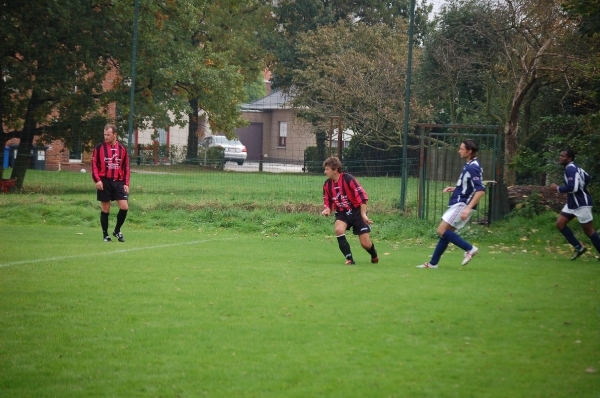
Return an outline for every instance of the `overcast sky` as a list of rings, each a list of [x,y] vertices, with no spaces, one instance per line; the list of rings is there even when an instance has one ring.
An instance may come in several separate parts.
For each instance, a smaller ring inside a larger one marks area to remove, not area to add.
[[[438,12],[440,7],[445,1],[443,0],[429,0],[428,2],[433,5],[433,13],[437,13]]]

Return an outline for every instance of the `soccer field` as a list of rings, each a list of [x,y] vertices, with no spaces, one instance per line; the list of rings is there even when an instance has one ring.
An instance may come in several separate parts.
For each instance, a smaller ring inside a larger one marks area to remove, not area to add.
[[[597,397],[600,390],[600,365],[598,261],[591,257],[572,262],[565,256],[517,250],[505,251],[483,244],[479,255],[466,267],[460,266],[460,250],[448,251],[437,270],[416,269],[432,252],[428,244],[376,241],[380,263],[374,266],[354,236],[349,239],[358,265],[345,267],[334,236],[302,236],[126,229],[126,243],[103,243],[97,227],[1,226],[0,289],[0,397],[139,397],[308,397],[319,396],[352,397]]]

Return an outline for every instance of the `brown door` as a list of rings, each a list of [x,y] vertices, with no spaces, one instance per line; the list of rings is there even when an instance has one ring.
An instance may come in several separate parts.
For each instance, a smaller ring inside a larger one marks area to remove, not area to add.
[[[236,133],[243,145],[245,145],[247,150],[247,161],[258,161],[261,154],[262,154],[263,140],[263,123],[250,123],[250,125],[246,127],[236,129]]]

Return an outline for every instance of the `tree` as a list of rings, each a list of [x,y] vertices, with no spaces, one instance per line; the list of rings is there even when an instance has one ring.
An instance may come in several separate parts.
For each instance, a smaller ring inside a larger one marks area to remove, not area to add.
[[[500,51],[490,40],[478,33],[484,20],[488,20],[487,14],[491,12],[489,5],[479,2],[470,2],[466,3],[450,2],[444,6],[436,20],[436,26],[425,39],[421,60],[413,90],[424,101],[429,101],[435,105],[436,111],[434,118],[436,123],[449,124],[487,124],[491,121],[486,112],[486,87],[490,78],[491,60]]]
[[[106,108],[109,99],[103,94],[102,82],[111,65],[105,61],[113,54],[121,54],[118,41],[126,32],[122,25],[114,22],[117,18],[114,7],[110,3],[94,4],[77,0],[66,0],[60,3],[37,0],[24,2],[2,2],[1,11],[0,34],[3,38],[2,42],[0,90],[0,120],[5,140],[16,137],[21,139],[11,178],[16,179],[16,188],[22,188],[35,135],[56,134],[68,138],[69,132],[75,129],[82,130],[88,138],[97,122],[106,120]]]
[[[582,34],[591,38],[595,34],[600,32],[600,3],[596,0],[568,0],[563,2],[563,6],[572,16],[579,17],[579,29]]]
[[[147,124],[163,128],[172,124],[188,125],[187,159],[191,161],[197,160],[200,118],[207,118],[212,130],[224,133],[231,136],[236,128],[244,123],[238,108],[245,98],[244,83],[255,79],[258,71],[264,69],[267,55],[257,44],[260,40],[259,35],[269,28],[269,8],[263,0],[195,1],[181,0],[167,3],[146,2],[142,10],[146,18],[141,21],[140,45],[136,91],[141,94],[136,103],[136,126]],[[127,83],[129,74],[127,61],[119,71],[125,77],[121,82],[116,102],[126,103]]]
[[[318,131],[326,131],[331,116],[341,116],[345,127],[355,132],[353,139],[363,144],[381,150],[386,150],[404,145],[401,132],[403,128],[408,44],[408,40],[405,27],[399,22],[395,30],[383,24],[369,26],[362,23],[353,24],[342,21],[335,25],[322,27],[300,37],[298,48],[299,60],[305,68],[294,71],[294,78],[291,91],[293,95],[292,105],[298,110],[299,116],[313,123]],[[428,116],[428,107],[419,105],[413,98],[411,106],[411,124]]]
[[[211,49],[223,65],[231,65],[229,72],[220,79],[221,87],[208,87],[183,80],[177,80],[177,86],[187,93],[191,108],[188,139],[188,158],[197,158],[198,144],[196,115],[198,110],[205,112],[212,130],[224,133],[229,137],[233,136],[235,128],[244,125],[238,106],[246,99],[244,85],[256,81],[256,76],[265,69],[270,55],[260,44],[264,36],[268,36],[274,27],[270,2],[265,0],[228,0],[214,2],[204,10],[199,31],[191,41],[201,43],[203,48]],[[220,119],[215,118],[215,109],[219,110]],[[215,82],[216,78],[202,81]]]
[[[410,6],[410,0],[392,0],[383,2],[378,0],[305,0],[301,1],[293,0],[281,0],[274,9],[278,25],[280,29],[265,40],[265,47],[273,49],[276,60],[271,66],[274,73],[273,88],[279,88],[288,89],[292,83],[294,73],[306,67],[301,63],[298,53],[298,38],[305,33],[342,21],[352,22],[359,21],[366,25],[386,24],[393,29],[398,21],[408,21]],[[429,27],[428,16],[432,8],[426,1],[422,0],[415,12],[415,40],[420,44]]]
[[[574,60],[566,43],[570,43],[574,27],[573,20],[562,10],[557,0],[503,0],[484,2],[466,1],[452,2],[458,9],[485,10],[477,13],[477,19],[472,19],[468,25],[461,25],[470,32],[465,38],[470,37],[477,40],[456,41],[456,47],[461,47],[461,54],[468,54],[470,62],[482,72],[480,82],[485,82],[485,109],[488,118],[494,119],[504,125],[504,150],[505,160],[504,179],[507,184],[515,184],[516,174],[513,161],[524,138],[520,132],[520,123],[524,109],[533,104],[541,87],[555,84],[565,77]],[[482,40],[490,45],[479,46]]]
[[[78,141],[87,149],[102,138],[102,125],[109,120],[114,121],[125,131],[128,124],[131,71],[133,7],[131,1],[117,0],[96,5],[80,0],[68,0],[59,3],[34,0],[25,2],[6,2],[2,4],[0,31],[2,38],[0,119],[6,139],[16,137],[21,139],[16,163],[11,177],[17,179],[16,188],[22,188],[35,135],[46,141],[61,139],[69,146]],[[140,0],[139,27],[135,92],[134,128],[143,128],[150,125],[158,127],[186,123],[182,115],[190,115],[192,147],[197,150],[197,130],[194,126],[201,108],[215,129],[231,134],[241,122],[238,106],[244,99],[243,81],[264,67],[264,52],[256,51],[251,57],[246,53],[256,49],[257,33],[270,25],[263,19],[269,8],[260,0],[228,1],[179,0],[163,2]],[[108,72],[116,72],[116,78],[106,91],[102,85]],[[111,103],[117,103],[117,115],[112,115],[108,108]],[[237,21],[238,25],[232,26],[230,21]]]

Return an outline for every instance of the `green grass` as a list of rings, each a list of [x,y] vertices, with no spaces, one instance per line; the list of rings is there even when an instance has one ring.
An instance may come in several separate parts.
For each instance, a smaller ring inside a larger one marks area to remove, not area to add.
[[[210,172],[187,167],[170,168],[170,174],[152,166],[133,176],[130,210],[124,229],[126,243],[103,243],[99,228],[99,208],[89,174],[28,170],[24,193],[0,196],[0,397],[170,396],[183,397],[308,397],[317,396],[432,397],[600,397],[599,283],[597,253],[592,250],[575,262],[569,261],[571,250],[554,226],[556,215],[549,212],[533,218],[512,217],[487,227],[473,223],[460,233],[482,250],[468,267],[460,267],[461,252],[451,245],[437,270],[418,270],[414,266],[428,260],[436,243],[436,221],[420,221],[412,211],[398,212],[399,178],[359,178],[371,196],[370,215],[375,222],[372,233],[381,261],[373,266],[353,235],[349,238],[358,266],[345,267],[333,231],[333,219],[320,216],[322,175]],[[416,182],[409,183],[408,207],[414,208]],[[591,248],[575,220],[571,228]]]
[[[126,243],[102,243],[97,226],[0,225],[0,274],[0,397],[170,396],[257,397],[367,396],[372,397],[599,397],[600,378],[598,263],[591,255],[570,263],[565,246],[536,241],[534,232],[529,240],[503,243],[488,238],[478,242],[482,252],[467,267],[460,267],[461,250],[448,250],[437,270],[414,269],[431,254],[433,239],[376,240],[381,262],[372,266],[354,236],[350,240],[358,265],[346,267],[332,233],[307,235],[264,231],[240,233],[220,226],[208,229],[125,228]]]

